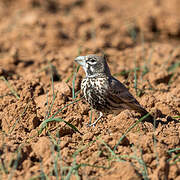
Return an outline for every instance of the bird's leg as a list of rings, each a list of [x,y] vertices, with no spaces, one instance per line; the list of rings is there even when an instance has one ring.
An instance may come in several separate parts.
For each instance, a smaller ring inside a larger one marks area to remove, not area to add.
[[[88,126],[91,127],[91,126],[95,127],[95,126],[100,119],[102,118],[103,114],[104,113],[100,112],[99,116],[95,122],[91,124],[91,118],[89,123]]]
[[[90,126],[91,125],[92,117],[93,110],[91,106],[91,110],[89,122],[88,124],[87,122],[87,126]]]

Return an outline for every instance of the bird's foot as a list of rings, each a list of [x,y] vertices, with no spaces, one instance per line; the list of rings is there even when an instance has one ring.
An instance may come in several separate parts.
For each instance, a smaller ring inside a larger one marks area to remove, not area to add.
[[[86,124],[88,128],[89,127],[95,127],[97,123],[98,122],[93,122],[95,123],[88,123]]]
[[[100,114],[96,121],[93,123],[91,123],[91,119],[88,124],[87,122],[87,127],[93,127],[91,126],[95,127],[98,121],[102,118],[103,114],[101,111]]]

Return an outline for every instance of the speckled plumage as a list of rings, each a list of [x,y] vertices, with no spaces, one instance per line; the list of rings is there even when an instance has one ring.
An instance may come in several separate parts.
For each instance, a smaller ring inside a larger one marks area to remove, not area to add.
[[[87,102],[95,109],[103,113],[113,113],[117,114],[126,109],[133,110],[134,110],[144,115],[148,113],[138,102],[123,84],[112,76],[111,74],[105,58],[100,56],[92,55],[89,55],[85,56],[80,56],[75,59],[83,68],[86,74],[86,77],[82,80],[81,85],[81,89]]]

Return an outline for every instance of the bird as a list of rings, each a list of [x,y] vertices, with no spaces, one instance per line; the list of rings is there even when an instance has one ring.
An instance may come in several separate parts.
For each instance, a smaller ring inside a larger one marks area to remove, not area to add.
[[[75,58],[75,62],[77,62],[84,70],[86,75],[85,77],[81,82],[81,90],[83,94],[85,99],[89,104],[92,108],[99,112],[100,112],[99,116],[95,122],[93,123],[89,123],[89,126],[95,126],[99,120],[103,117],[103,114],[114,114],[116,115],[126,109],[130,110],[134,110],[144,116],[146,115],[150,117],[147,119],[151,119],[153,118],[140,104],[136,99],[122,83],[114,77],[112,76],[108,65],[106,56],[99,56],[95,54],[88,54],[90,55],[83,56],[79,56]]]

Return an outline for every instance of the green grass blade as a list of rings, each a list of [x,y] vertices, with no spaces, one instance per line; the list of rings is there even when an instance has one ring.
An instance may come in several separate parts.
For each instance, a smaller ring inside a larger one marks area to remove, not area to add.
[[[151,58],[152,60],[153,51],[154,53],[154,48],[152,48],[152,49],[149,56],[147,60],[147,63],[146,61],[143,67],[142,76],[141,74],[142,77],[149,72],[149,65]]]
[[[171,118],[178,119],[180,120],[180,116],[175,116]]]
[[[73,75],[72,88],[72,98],[75,99],[76,98],[75,93],[75,86],[76,76],[80,68],[80,65],[76,66],[78,67],[76,69],[74,64],[73,67]]]
[[[0,163],[1,161],[0,168],[5,174],[8,174],[9,173],[6,167],[2,158],[0,158]]]
[[[68,83],[72,77],[73,75],[73,71],[70,76],[65,80],[65,83]]]
[[[142,172],[143,178],[144,180],[148,180],[149,178],[148,179],[148,174],[147,167],[143,159],[142,154],[142,149],[140,149],[141,154],[140,163],[141,164],[143,168]]]
[[[115,152],[117,148],[121,142],[125,137],[134,127],[145,119],[151,114],[149,113],[147,114],[138,120],[138,121],[128,128],[128,129],[121,137],[118,142],[115,146],[113,150]]]
[[[19,146],[17,150],[17,157],[15,161],[14,162],[12,169],[10,173],[10,175],[8,179],[11,180],[14,174],[14,171],[17,169],[19,161],[20,161],[21,155],[21,146]]]
[[[120,161],[124,161],[122,160],[121,160],[111,148],[105,143],[102,139],[98,138],[102,143],[102,144],[106,145],[105,146],[109,151],[112,155],[113,157],[114,159],[114,157]]]
[[[180,148],[174,148],[176,149],[171,149],[166,152],[170,153],[180,150]]]
[[[169,67],[168,67],[167,71],[170,72],[174,71],[176,68],[180,67],[180,62],[176,62],[178,63],[173,64]]]
[[[159,165],[159,158],[157,148],[157,139],[155,133],[156,127],[155,129],[156,125],[156,119],[154,119],[153,126],[153,142],[154,150],[156,157],[156,167],[160,166]]]
[[[41,124],[40,126],[40,130],[38,132],[39,136],[41,134],[43,130],[46,126],[48,122],[51,122],[55,120],[53,118],[60,112],[67,107],[81,100],[83,97],[82,97],[78,99],[77,99],[70,103],[66,105],[62,108],[58,109],[58,111],[53,115],[49,118],[44,120]],[[61,120],[62,121],[66,123],[66,121],[65,121],[60,118]],[[75,128],[73,129],[78,129],[74,126]],[[81,134],[78,130],[77,132],[79,132]]]
[[[4,76],[0,76],[0,79],[2,79],[8,87],[14,96],[19,100],[20,98],[18,94],[17,93],[9,83]]]
[[[58,109],[58,110],[55,114],[50,117],[53,118],[56,116],[56,115],[67,107],[83,99],[85,97],[80,97],[82,98],[77,99],[66,105],[62,108]]]
[[[61,118],[50,118],[48,119],[47,119],[41,123],[40,127],[41,125],[41,127],[38,133],[39,134],[41,134],[43,130],[46,126],[48,122],[54,122],[52,121],[59,122],[63,122],[73,129],[74,131],[80,133],[82,136],[82,134],[75,126],[70,123],[66,121]]]
[[[135,58],[135,62],[134,73],[134,88],[136,92],[136,95],[138,95],[137,86],[137,70],[138,68],[136,66],[136,60]]]
[[[8,134],[10,135],[13,131],[15,129],[16,125],[19,121],[22,116],[24,115],[27,110],[28,106],[28,104],[26,104],[26,105],[23,112],[22,113],[18,119],[16,120]]]
[[[56,98],[57,93],[54,92],[54,82],[52,72],[51,75],[52,87],[53,93],[53,97],[52,102],[49,109],[47,114],[47,118],[49,118],[52,108],[54,104],[54,102]]]
[[[75,68],[75,64],[73,64],[73,74],[72,87],[72,98],[75,99],[75,85],[76,75]]]

